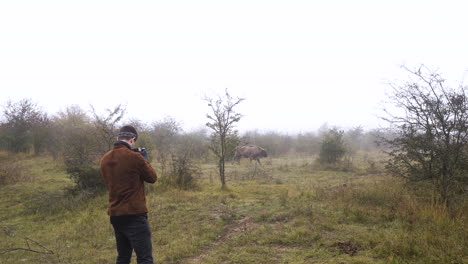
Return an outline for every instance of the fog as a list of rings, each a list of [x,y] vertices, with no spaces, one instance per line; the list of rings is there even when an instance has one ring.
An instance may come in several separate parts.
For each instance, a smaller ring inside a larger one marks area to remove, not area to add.
[[[181,122],[184,129],[193,129],[204,126],[209,108],[202,98],[223,94],[226,88],[233,95],[247,99],[237,108],[244,116],[238,126],[240,131],[258,130],[296,133],[318,129],[323,124],[347,128],[359,125],[369,129],[385,125],[380,119],[382,104],[389,90],[388,82],[408,78],[400,66],[418,67],[421,63],[438,70],[453,82],[462,82],[468,66],[468,36],[464,33],[468,18],[463,13],[465,5],[462,1],[394,1],[387,3],[371,1],[328,1],[324,3],[305,1],[195,1],[171,1],[167,3],[150,1],[131,3],[124,1],[90,1],[70,2],[69,1],[5,1],[0,4],[0,103],[30,98],[52,115],[74,103],[89,111],[89,104],[102,112],[119,104],[125,104],[128,116],[148,123],[169,116]]]

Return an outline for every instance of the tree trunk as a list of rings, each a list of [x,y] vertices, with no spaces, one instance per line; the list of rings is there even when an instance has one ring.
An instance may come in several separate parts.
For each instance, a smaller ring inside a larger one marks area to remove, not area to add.
[[[222,188],[224,188],[226,183],[225,182],[225,163],[223,155],[221,158],[220,156],[219,165],[219,169],[221,184],[222,184]]]
[[[445,168],[444,169],[440,185],[440,192],[442,201],[446,208],[450,208],[449,185],[448,175]]]
[[[221,135],[221,152],[219,164],[220,166],[220,173],[222,188],[224,188],[226,183],[225,180],[225,154],[226,142],[225,144],[226,139],[226,135],[227,134],[223,133]]]

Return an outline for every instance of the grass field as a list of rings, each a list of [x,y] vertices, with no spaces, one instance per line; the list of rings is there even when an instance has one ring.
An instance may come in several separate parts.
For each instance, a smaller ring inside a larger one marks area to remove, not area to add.
[[[229,164],[227,168],[227,189],[221,191],[214,164],[201,164],[203,173],[195,190],[186,191],[165,187],[158,183],[147,187],[147,199],[156,263],[420,263],[468,263],[468,215],[466,202],[462,202],[449,216],[445,209],[432,201],[430,195],[420,196],[408,191],[399,179],[380,173],[380,163],[370,162],[369,156],[354,160],[354,167],[340,170],[328,170],[315,165],[312,157],[296,157],[265,160],[262,167],[242,160],[241,165]],[[21,182],[0,187],[0,263],[87,263],[115,263],[116,250],[112,229],[106,214],[107,194],[95,196],[85,193],[71,195],[68,189],[73,186],[60,164],[47,157],[21,157],[21,163],[27,175]]]

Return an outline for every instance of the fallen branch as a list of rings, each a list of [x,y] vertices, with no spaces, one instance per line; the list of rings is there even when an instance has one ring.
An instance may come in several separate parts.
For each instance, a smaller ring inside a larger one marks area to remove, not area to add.
[[[27,251],[35,253],[44,254],[54,254],[54,252],[52,250],[48,249],[42,245],[38,242],[26,237],[27,238],[24,238],[25,242],[26,240],[27,248],[12,248],[4,249],[4,250],[0,252],[0,255],[3,254],[14,251],[21,250]],[[30,241],[37,246],[43,250],[45,251],[41,251],[32,249],[30,244],[29,241]]]

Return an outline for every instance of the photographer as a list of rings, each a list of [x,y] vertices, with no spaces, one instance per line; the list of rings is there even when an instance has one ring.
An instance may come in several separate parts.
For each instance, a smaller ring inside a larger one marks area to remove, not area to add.
[[[122,127],[112,150],[105,154],[102,158],[100,163],[102,176],[109,193],[109,203],[108,214],[115,233],[118,255],[116,264],[126,264],[130,263],[133,250],[135,251],[138,264],[153,264],[152,250],[151,233],[147,217],[147,211],[144,187],[144,182],[153,183],[158,179],[156,173],[147,160],[147,154],[145,149],[132,149],[135,143],[138,138],[138,134],[135,128],[127,125]]]

